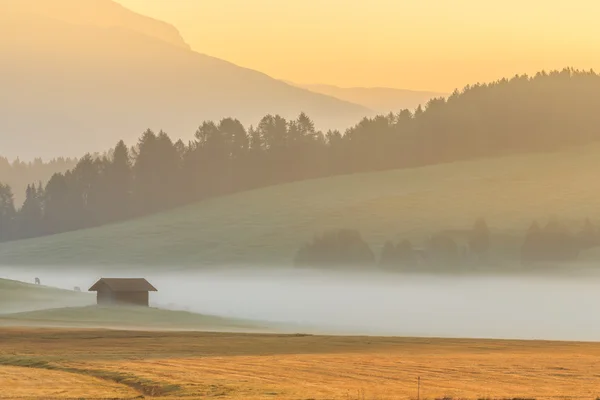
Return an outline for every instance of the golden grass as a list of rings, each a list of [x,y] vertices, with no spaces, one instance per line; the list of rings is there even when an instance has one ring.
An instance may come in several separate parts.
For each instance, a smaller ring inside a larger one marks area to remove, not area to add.
[[[157,387],[170,389],[156,392],[160,398],[282,399],[363,399],[382,399],[415,399],[417,376],[422,378],[421,397],[431,399],[445,397],[468,399],[534,398],[539,399],[595,399],[600,393],[600,343],[541,342],[480,340],[385,338],[226,334],[208,333],[159,333],[86,330],[1,329],[0,334],[0,359],[10,364],[29,357],[46,360],[50,366],[103,376],[111,385],[114,377],[128,376],[130,386],[138,391],[150,382]],[[68,397],[77,397],[71,392],[72,380],[87,377],[57,372],[53,387],[62,387]],[[53,371],[32,368],[27,372],[41,381]],[[35,389],[24,384],[19,389],[24,396],[36,396]],[[1,367],[0,377],[7,376],[8,367]],[[142,382],[137,388],[130,382]]]
[[[9,398],[83,398],[132,398],[138,395],[136,391],[126,386],[92,377],[58,371],[8,366],[0,366],[0,398],[4,399]]]

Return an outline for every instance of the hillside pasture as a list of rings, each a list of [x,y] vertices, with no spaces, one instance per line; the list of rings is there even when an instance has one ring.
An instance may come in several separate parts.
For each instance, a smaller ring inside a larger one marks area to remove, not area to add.
[[[0,264],[7,266],[53,266],[61,269],[88,266],[111,268],[141,267],[197,269],[217,265],[233,265],[290,266],[295,253],[301,245],[317,234],[329,229],[346,228],[357,229],[377,253],[386,240],[411,239],[416,246],[436,232],[448,229],[469,229],[478,217],[484,217],[492,230],[495,250],[508,260],[514,259],[527,229],[535,218],[544,224],[550,216],[557,216],[574,230],[580,229],[586,216],[596,222],[600,217],[600,188],[595,184],[600,164],[600,147],[596,145],[545,154],[530,154],[437,165],[419,168],[339,176],[280,185],[207,200],[175,210],[121,223],[0,245]]]
[[[18,281],[4,279],[0,279],[0,314],[15,312],[28,311],[54,307],[63,307],[86,306],[95,303],[95,297],[88,293],[83,293],[40,285],[36,285]]]
[[[245,331],[266,330],[266,326],[262,326],[257,322],[193,313],[192,312],[144,307],[104,307],[93,305],[85,307],[70,307],[50,309],[44,309],[32,311],[0,315],[0,326],[51,326],[91,328],[150,329],[177,330],[215,330],[220,331],[225,330],[234,331],[241,330]]]

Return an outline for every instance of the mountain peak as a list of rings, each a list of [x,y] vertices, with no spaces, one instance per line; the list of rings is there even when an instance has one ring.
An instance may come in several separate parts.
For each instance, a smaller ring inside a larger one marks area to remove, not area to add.
[[[166,131],[175,138],[189,139],[203,121],[231,117],[239,119],[246,126],[256,124],[267,114],[278,114],[287,119],[295,118],[302,112],[308,113],[319,129],[345,129],[371,112],[367,108],[353,103],[285,84],[262,73],[193,51],[170,25],[136,14],[110,0],[0,0],[3,11],[0,15],[0,53],[4,55],[0,70],[0,147],[4,156],[12,158],[75,156],[107,149],[121,139],[129,143],[148,128]]]
[[[103,28],[123,28],[161,40],[175,46],[190,49],[189,45],[185,42],[180,33],[173,25],[136,13],[111,0],[18,0],[14,1],[4,0],[3,11],[8,13],[33,14],[73,24],[91,25]]]

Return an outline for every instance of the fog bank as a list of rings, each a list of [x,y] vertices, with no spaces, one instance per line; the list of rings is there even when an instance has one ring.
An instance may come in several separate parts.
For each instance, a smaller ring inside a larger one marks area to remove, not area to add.
[[[241,270],[169,273],[113,273],[103,275],[107,277],[146,277],[159,291],[151,294],[151,302],[158,306],[182,309],[201,313],[300,325],[296,331],[319,333],[518,339],[577,340],[600,341],[600,320],[595,311],[600,299],[600,276],[547,278],[493,276],[479,277],[440,277],[424,275],[376,274],[348,274],[329,272],[246,268]],[[103,274],[85,270],[65,273],[20,268],[16,269],[0,267],[0,277],[32,282],[37,275],[45,285],[71,289],[77,285],[86,290]]]

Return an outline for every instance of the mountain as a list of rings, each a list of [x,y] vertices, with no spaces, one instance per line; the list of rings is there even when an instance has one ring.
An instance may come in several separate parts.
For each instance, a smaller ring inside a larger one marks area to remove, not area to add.
[[[595,144],[552,153],[518,155],[380,172],[347,175],[285,184],[214,198],[170,211],[120,223],[43,237],[0,244],[0,266],[45,266],[51,272],[89,267],[120,271],[127,265],[127,271],[159,272],[181,268],[200,269],[212,266],[254,265],[280,267],[289,267],[298,248],[316,234],[332,228],[358,229],[377,254],[386,240],[409,239],[418,247],[425,238],[440,230],[470,228],[478,217],[484,217],[495,234],[493,242],[501,252],[510,247],[518,249],[529,226],[535,218],[542,223],[553,213],[579,229],[584,217],[598,218],[598,190],[594,185],[600,165],[600,147]],[[516,261],[511,266],[521,267]],[[519,257],[511,253],[507,257]]]
[[[113,1],[101,0],[4,0],[11,3],[7,6],[12,13],[32,14],[70,23],[94,26],[104,28],[118,27],[134,31],[186,49],[190,49],[189,45],[184,41],[179,32],[174,26],[133,12]]]
[[[121,139],[131,142],[147,129],[164,130],[175,137],[191,138],[198,126],[206,119],[216,120],[226,117],[235,117],[246,125],[255,124],[266,114],[280,114],[287,118],[295,117],[303,111],[309,114],[319,128],[345,128],[371,112],[365,107],[292,86],[256,71],[240,67],[225,61],[189,50],[172,27],[137,15],[108,0],[60,0],[60,7],[50,8],[47,0],[4,0],[0,21],[0,51],[3,61],[0,65],[0,147],[4,156],[25,158],[63,156],[80,156],[85,152],[104,151]]]
[[[419,105],[425,105],[430,99],[440,97],[445,97],[449,94],[444,93],[425,91],[417,91],[400,89],[377,87],[356,87],[344,88],[332,85],[314,84],[298,84],[287,82],[298,87],[353,103],[359,104],[380,114],[395,113],[403,109],[408,109],[413,110]]]

